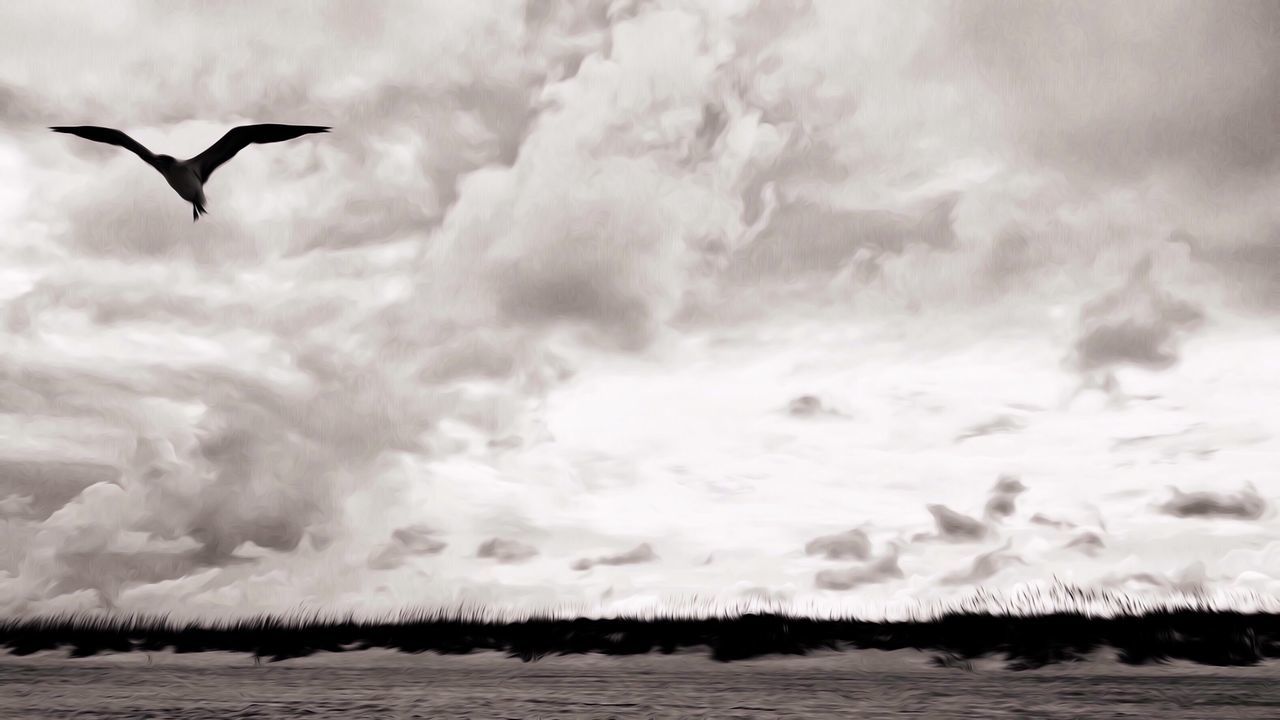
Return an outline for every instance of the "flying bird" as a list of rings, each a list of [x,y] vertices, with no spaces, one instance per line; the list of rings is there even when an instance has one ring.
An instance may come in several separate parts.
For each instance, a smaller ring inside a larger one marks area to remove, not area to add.
[[[162,174],[173,189],[185,200],[192,204],[194,223],[202,214],[206,215],[204,185],[215,170],[249,145],[282,142],[307,134],[328,132],[330,127],[276,124],[256,124],[233,128],[211,146],[198,155],[188,160],[180,160],[168,155],[156,155],[120,130],[94,126],[62,126],[50,127],[52,131],[74,135],[93,141],[119,146],[131,151]]]

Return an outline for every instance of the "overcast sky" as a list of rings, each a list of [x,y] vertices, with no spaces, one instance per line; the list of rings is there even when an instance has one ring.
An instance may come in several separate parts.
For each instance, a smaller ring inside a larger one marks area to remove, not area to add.
[[[1280,594],[1280,364],[1280,3],[1246,1],[1085,3],[769,1],[444,2],[323,3],[27,2],[0,7],[0,612],[10,615],[89,609],[223,613],[310,607],[373,610],[473,602],[489,607],[647,608],[688,598],[876,611],[906,603],[1056,579],[1119,591],[1164,593],[1200,588]],[[245,150],[208,182],[208,215],[199,221],[156,173],[126,151],[46,131],[48,124],[117,126],[156,152],[192,157],[232,126],[254,121],[333,125],[333,132]]]

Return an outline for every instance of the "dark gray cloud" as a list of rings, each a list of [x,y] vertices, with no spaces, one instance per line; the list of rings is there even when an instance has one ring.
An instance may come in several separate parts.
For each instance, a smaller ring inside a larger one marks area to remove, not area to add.
[[[425,525],[409,525],[392,531],[390,541],[370,555],[368,564],[371,569],[380,570],[388,570],[401,566],[410,557],[440,554],[447,546],[447,542],[435,538],[436,532]]]
[[[788,411],[791,415],[799,417],[811,417],[818,414],[824,409],[822,402],[818,397],[811,395],[803,395],[792,399],[788,405]]]
[[[1010,516],[1016,511],[1016,495],[1008,494],[995,494],[988,501],[984,507],[984,516],[989,519],[994,520],[1001,520]]]
[[[992,494],[1007,494],[1016,495],[1026,491],[1027,488],[1016,475],[1003,474],[997,478],[997,480],[992,489]]]
[[[499,452],[518,449],[524,445],[524,438],[514,435],[491,439],[487,442],[487,446],[491,449]]]
[[[182,577],[208,565],[197,551],[164,552],[152,551],[135,552],[97,551],[80,552],[69,550],[58,554],[60,575],[50,593],[56,595],[84,590],[96,591],[102,603],[109,608],[114,606],[121,592],[131,585],[158,582]]]
[[[1006,542],[1002,547],[977,556],[966,570],[950,573],[942,578],[943,584],[971,584],[991,578],[1010,565],[1021,564],[1027,564],[1022,558],[1009,552],[1012,542]]]
[[[841,413],[825,404],[822,399],[814,395],[802,395],[794,398],[787,404],[787,412],[794,417],[803,418],[809,418],[825,416],[834,416],[841,415]]]
[[[831,560],[866,559],[871,555],[871,543],[865,532],[860,529],[852,529],[841,533],[823,536],[810,540],[805,546],[806,555],[818,555]]]
[[[1018,281],[1030,271],[1044,263],[1051,255],[1050,250],[1041,244],[1036,243],[1028,232],[1015,227],[1007,227],[997,235],[988,252],[982,267],[992,291],[997,294],[1015,288]]]
[[[1068,549],[1076,549],[1088,555],[1095,555],[1105,549],[1105,543],[1100,535],[1094,532],[1087,531],[1070,540],[1064,547]]]
[[[930,537],[952,542],[972,542],[982,540],[990,534],[989,528],[982,522],[969,516],[959,513],[939,504],[931,504],[926,507],[933,517],[936,525],[936,534],[931,536],[923,536],[922,539]]]
[[[515,540],[503,538],[493,538],[481,544],[477,550],[477,557],[492,559],[505,564],[522,563],[536,556],[539,552],[534,546]]]
[[[774,213],[767,229],[748,246],[735,255],[729,268],[730,275],[745,282],[790,281],[808,276],[825,275],[851,263],[857,264],[857,272],[866,280],[876,276],[885,257],[899,254],[912,244],[944,250],[956,242],[951,218],[955,203],[955,198],[946,198],[916,217],[886,211],[856,212],[835,209],[802,201],[783,204]]]
[[[648,543],[643,543],[628,551],[614,555],[602,556],[593,559],[589,558],[583,558],[576,561],[571,565],[572,569],[581,571],[588,570],[597,565],[606,565],[615,566],[647,563],[657,560],[658,556]]]
[[[446,548],[448,544],[433,537],[437,533],[432,529],[423,525],[411,525],[397,529],[392,532],[392,540],[401,546],[407,551],[414,554],[435,554]]]
[[[891,553],[882,558],[866,564],[837,570],[820,570],[815,576],[815,585],[818,589],[841,591],[848,590],[867,585],[880,583],[904,577],[898,561],[898,554],[896,548]]]
[[[1009,475],[1001,475],[993,487],[989,498],[984,508],[984,517],[989,520],[1000,521],[1010,516],[1016,511],[1016,498],[1027,489],[1016,476]]]
[[[1254,520],[1261,518],[1268,508],[1266,500],[1257,494],[1256,490],[1249,488],[1233,493],[1221,493],[1209,491],[1193,492],[1185,492],[1173,487],[1171,498],[1159,506],[1160,512],[1177,517],[1186,518],[1220,518]]]
[[[1135,265],[1125,286],[1085,305],[1080,312],[1080,334],[1075,343],[1073,359],[1078,369],[1086,373],[1128,364],[1154,370],[1166,370],[1178,361],[1178,344],[1184,334],[1199,327],[1205,319],[1204,313],[1195,305],[1176,298],[1156,285],[1151,276],[1151,262],[1149,258]]]
[[[117,481],[122,473],[118,468],[98,464],[51,460],[0,460],[0,499],[13,498],[6,506],[8,510],[0,510],[0,517],[20,518],[37,521],[46,519],[56,510],[64,506],[88,487],[97,483]]]

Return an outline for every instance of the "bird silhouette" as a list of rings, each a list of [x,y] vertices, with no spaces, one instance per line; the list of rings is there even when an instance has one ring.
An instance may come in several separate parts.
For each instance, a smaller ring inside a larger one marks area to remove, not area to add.
[[[307,134],[328,132],[330,127],[276,124],[256,124],[233,128],[220,139],[198,155],[188,160],[180,160],[168,155],[156,155],[120,130],[94,126],[60,126],[50,127],[54,132],[66,133],[94,141],[118,146],[128,149],[162,174],[171,187],[185,200],[192,204],[193,222],[206,213],[204,185],[215,170],[249,145],[282,142]]]

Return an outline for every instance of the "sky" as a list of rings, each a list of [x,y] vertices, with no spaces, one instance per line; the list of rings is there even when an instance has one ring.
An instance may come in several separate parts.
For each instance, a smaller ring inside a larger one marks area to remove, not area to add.
[[[703,0],[237,3],[126,1],[109,3],[21,2],[0,7],[0,615],[91,611],[214,615],[312,609],[377,613],[466,606],[502,611],[624,612],[750,606],[881,615],[987,591],[1013,593],[1057,583],[1158,597],[1197,592],[1280,598],[1280,364],[1280,5],[1273,2],[895,2]],[[161,177],[126,151],[47,131],[49,125],[116,126],[155,151],[190,158],[239,123],[328,124],[332,132],[244,150],[207,183],[208,214],[197,223]]]

